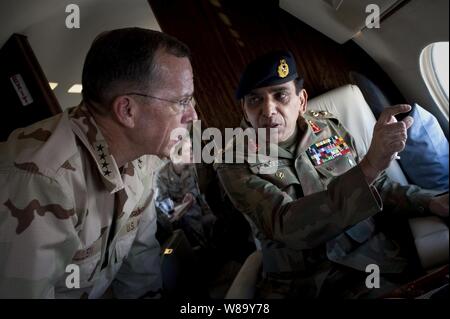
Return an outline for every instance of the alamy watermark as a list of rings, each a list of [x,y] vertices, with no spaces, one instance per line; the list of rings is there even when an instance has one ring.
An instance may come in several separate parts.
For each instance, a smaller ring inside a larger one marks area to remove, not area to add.
[[[273,159],[278,158],[278,128],[259,128],[256,130],[250,127],[245,129],[239,128],[225,128],[225,137],[218,128],[207,128],[202,132],[201,125],[201,121],[194,121],[192,129],[192,139],[188,129],[182,128],[174,129],[169,136],[172,141],[180,141],[171,148],[170,158],[175,164],[184,163],[203,163],[207,164],[218,163],[225,163],[230,164],[247,162],[248,164],[262,163],[261,174],[272,174],[277,172],[277,166]],[[202,142],[207,142],[205,146],[202,147]]]
[[[70,4],[66,6],[65,13],[69,13],[66,18],[65,20],[65,24],[68,29],[79,29],[80,27],[80,9],[78,5],[74,4]]]
[[[367,264],[365,271],[370,274],[366,277],[365,284],[367,288],[372,289],[376,288],[380,288],[380,270],[378,265],[374,264],[369,264],[368,266]]]
[[[67,288],[72,289],[79,289],[80,287],[80,267],[76,264],[70,264],[66,266],[65,272],[69,274],[66,277],[65,284]]]
[[[70,4],[66,6],[65,11],[68,14],[65,20],[65,24],[68,29],[80,29],[80,7],[76,4]],[[366,16],[365,24],[368,29],[380,28],[380,13],[381,11],[379,5],[375,4],[370,4],[366,6],[365,12],[369,14]],[[335,8],[338,10],[342,2]]]
[[[366,6],[365,12],[370,14],[366,17],[365,24],[368,29],[379,28],[380,28],[380,7],[376,4],[370,4]]]

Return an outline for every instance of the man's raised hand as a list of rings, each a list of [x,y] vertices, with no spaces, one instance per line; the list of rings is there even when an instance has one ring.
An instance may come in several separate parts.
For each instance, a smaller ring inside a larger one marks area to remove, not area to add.
[[[368,182],[372,183],[381,172],[387,168],[392,160],[396,158],[397,154],[405,148],[407,137],[407,129],[413,125],[413,118],[409,116],[398,122],[394,115],[410,112],[412,106],[405,104],[398,105],[387,107],[381,114],[374,128],[372,141],[368,151],[361,163],[361,168]]]

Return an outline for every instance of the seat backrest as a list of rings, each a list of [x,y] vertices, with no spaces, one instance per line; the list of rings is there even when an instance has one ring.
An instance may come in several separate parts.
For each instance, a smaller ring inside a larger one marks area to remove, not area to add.
[[[370,146],[374,127],[376,120],[369,106],[365,100],[359,88],[354,85],[344,85],[312,99],[308,103],[307,110],[320,110],[329,112],[336,116],[342,124],[353,137],[358,148],[358,153],[361,159],[366,154]],[[394,160],[386,171],[387,175],[393,180],[403,185],[409,184],[397,161]]]

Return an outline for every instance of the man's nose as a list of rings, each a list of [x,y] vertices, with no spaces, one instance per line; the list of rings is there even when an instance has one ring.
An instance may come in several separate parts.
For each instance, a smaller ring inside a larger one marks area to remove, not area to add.
[[[189,123],[198,120],[197,112],[196,111],[193,105],[194,104],[190,104],[186,111],[185,112],[182,122],[185,123]]]
[[[262,107],[262,115],[269,118],[270,117],[276,114],[276,104],[274,100],[270,98],[268,98],[264,100]]]

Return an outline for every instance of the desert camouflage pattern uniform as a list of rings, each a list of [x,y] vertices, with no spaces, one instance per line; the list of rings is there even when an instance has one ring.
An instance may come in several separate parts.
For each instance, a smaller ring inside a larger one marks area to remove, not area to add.
[[[0,145],[0,298],[101,298],[110,286],[115,296],[121,298],[137,298],[151,291],[156,292],[161,288],[160,266],[159,261],[160,247],[154,236],[156,229],[156,216],[153,199],[152,157],[144,156],[126,164],[123,168],[119,169],[100,130],[85,106],[81,105],[67,110],[63,113],[25,128],[15,130],[6,142]],[[67,276],[74,272],[66,271],[66,267],[71,264],[79,265],[80,274],[80,288],[69,288],[66,284]]]
[[[368,264],[377,264],[382,274],[393,274],[402,272],[408,261],[398,255],[399,247],[376,228],[373,216],[383,210],[383,206],[392,206],[391,213],[423,215],[430,199],[435,193],[423,190],[416,186],[402,186],[389,180],[384,172],[372,185],[368,185],[358,163],[365,154],[359,154],[352,138],[336,117],[325,111],[316,112],[310,111],[299,117],[297,129],[305,134],[302,140],[294,139],[278,145],[269,145],[278,148],[278,158],[262,157],[251,163],[247,160],[240,164],[225,164],[223,155],[216,160],[215,167],[222,185],[235,208],[242,212],[250,224],[257,244],[263,253],[263,270],[268,289],[261,287],[263,297],[290,297],[294,296],[319,297],[325,281],[332,283],[334,277],[343,277],[341,270],[366,276],[365,269]],[[350,149],[348,153],[316,166],[307,153],[309,147],[332,136],[341,137]],[[236,156],[248,159],[251,152],[257,152],[254,141],[249,141],[245,154]],[[345,297],[357,297],[358,292],[353,292]],[[232,148],[233,143],[229,143],[223,154]],[[249,125],[243,120],[241,124],[243,130]],[[274,168],[273,172],[267,175],[267,168]]]

